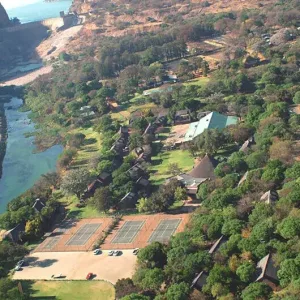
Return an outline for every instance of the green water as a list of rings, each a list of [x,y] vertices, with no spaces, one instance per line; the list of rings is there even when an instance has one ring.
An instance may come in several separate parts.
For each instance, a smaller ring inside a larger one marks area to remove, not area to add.
[[[5,211],[8,202],[21,194],[34,185],[41,175],[55,170],[57,158],[64,148],[59,145],[53,147],[41,153],[34,154],[35,147],[33,143],[33,137],[25,138],[24,134],[30,132],[34,131],[34,124],[29,120],[27,112],[19,112],[18,109],[22,104],[22,99],[13,98],[9,104],[5,104],[5,109],[8,126],[8,134],[6,154],[3,163],[3,172],[2,177],[0,180],[0,213]],[[12,109],[8,109],[8,107],[12,107]]]

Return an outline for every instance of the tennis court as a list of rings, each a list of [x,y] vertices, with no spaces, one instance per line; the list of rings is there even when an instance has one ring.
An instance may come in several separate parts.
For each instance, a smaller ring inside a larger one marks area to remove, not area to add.
[[[161,220],[158,226],[151,235],[148,241],[149,243],[157,241],[160,242],[167,242],[174,233],[181,222],[181,219],[172,219],[168,220]]]
[[[80,227],[78,231],[72,236],[66,244],[67,245],[72,246],[85,245],[90,238],[97,230],[101,225],[103,223],[93,223],[91,224],[86,224]]]
[[[144,224],[144,221],[126,221],[125,223],[118,232],[112,241],[112,244],[124,244],[131,243],[134,239],[138,233],[141,229]]]
[[[53,236],[55,237],[50,237],[47,239],[47,243],[43,246],[43,250],[44,249],[50,250],[55,247],[60,239],[60,236]]]

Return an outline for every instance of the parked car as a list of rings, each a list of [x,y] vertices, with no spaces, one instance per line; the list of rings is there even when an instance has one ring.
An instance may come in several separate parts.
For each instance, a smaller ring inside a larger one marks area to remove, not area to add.
[[[112,250],[108,252],[108,256],[113,256],[114,254],[114,250]]]
[[[13,269],[16,271],[18,271],[22,270],[22,266],[25,265],[25,261],[24,260],[20,260],[16,265],[17,266]]]
[[[133,255],[137,255],[139,251],[139,248],[135,248],[133,251]]]
[[[58,279],[64,277],[63,274],[55,274],[57,275],[52,275],[51,278],[56,279]]]
[[[98,255],[101,254],[101,250],[100,249],[96,249],[93,251],[94,255]]]
[[[87,280],[91,280],[93,276],[93,273],[88,273],[86,277]]]
[[[21,266],[17,265],[16,266],[14,269],[15,271],[19,271],[22,270]]]
[[[119,256],[122,252],[118,250],[115,250],[113,254],[113,256]]]

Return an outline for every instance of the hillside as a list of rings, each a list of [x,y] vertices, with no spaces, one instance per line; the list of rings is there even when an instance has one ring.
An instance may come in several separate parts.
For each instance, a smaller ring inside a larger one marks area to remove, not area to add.
[[[6,11],[0,2],[0,28],[1,28],[5,27],[9,25],[9,19],[8,15]]]

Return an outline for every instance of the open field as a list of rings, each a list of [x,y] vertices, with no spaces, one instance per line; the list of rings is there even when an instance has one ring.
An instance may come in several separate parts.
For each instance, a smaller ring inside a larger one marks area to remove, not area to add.
[[[108,256],[108,251],[104,251],[98,255],[94,255],[93,252],[36,252],[29,255],[26,259],[28,261],[28,265],[23,267],[21,271],[15,272],[13,276],[13,280],[52,280],[51,276],[53,275],[62,274],[66,280],[85,280],[86,276],[90,272],[94,274],[94,279],[108,281],[114,284],[118,279],[123,278],[132,277],[135,269],[136,261],[137,257],[132,254],[132,250],[123,250],[122,255],[116,256]]]
[[[169,164],[173,163],[177,163],[180,168],[181,168],[183,172],[190,171],[194,164],[194,159],[187,150],[175,150],[173,151],[165,152],[161,153],[154,157],[152,157],[152,164],[149,168],[151,172],[150,180],[155,184],[160,184],[167,178],[172,175],[168,172],[168,168]]]
[[[23,281],[22,284],[24,290],[28,289],[31,291],[32,299],[40,300],[45,299],[53,299],[49,297],[53,297],[56,300],[87,300],[91,299],[96,300],[111,300],[115,299],[115,294],[114,287],[110,283],[103,281],[39,281],[33,282]]]

